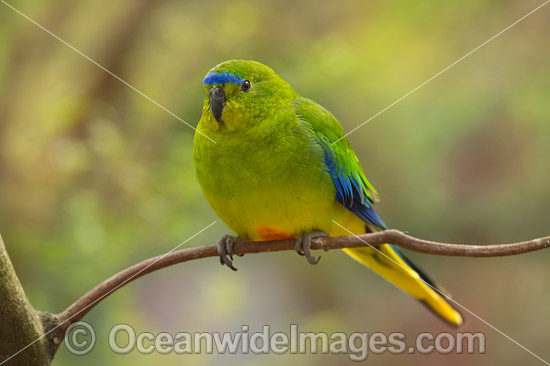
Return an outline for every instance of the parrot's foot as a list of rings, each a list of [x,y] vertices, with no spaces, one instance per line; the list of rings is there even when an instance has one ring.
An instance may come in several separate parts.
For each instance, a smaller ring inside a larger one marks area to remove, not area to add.
[[[315,264],[319,261],[321,257],[315,258],[311,253],[310,247],[311,247],[312,240],[329,236],[330,235],[322,231],[314,231],[308,232],[303,234],[296,239],[295,246],[295,250],[298,254],[306,257],[307,261],[311,264]]]
[[[227,266],[233,270],[237,272],[237,268],[234,267],[232,262],[233,258],[233,246],[237,238],[229,235],[225,235],[218,241],[217,246],[218,252],[220,259],[220,263]]]

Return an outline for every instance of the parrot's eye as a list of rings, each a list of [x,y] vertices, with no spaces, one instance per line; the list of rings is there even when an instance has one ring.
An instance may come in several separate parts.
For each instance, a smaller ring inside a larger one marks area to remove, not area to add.
[[[245,80],[241,85],[241,91],[246,92],[248,92],[251,88],[251,84],[249,80]]]

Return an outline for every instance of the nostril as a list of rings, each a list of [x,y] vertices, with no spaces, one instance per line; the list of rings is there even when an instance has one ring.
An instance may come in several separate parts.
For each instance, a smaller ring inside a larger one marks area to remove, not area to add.
[[[223,98],[225,94],[225,93],[222,87],[218,86],[214,88],[212,88],[209,92],[210,99],[211,98]]]

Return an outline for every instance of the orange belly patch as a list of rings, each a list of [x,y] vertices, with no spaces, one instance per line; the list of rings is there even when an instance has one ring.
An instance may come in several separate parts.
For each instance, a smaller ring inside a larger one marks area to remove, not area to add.
[[[272,227],[258,227],[256,230],[257,235],[263,240],[267,241],[270,240],[279,240],[286,239],[294,237],[288,233],[277,229]]]

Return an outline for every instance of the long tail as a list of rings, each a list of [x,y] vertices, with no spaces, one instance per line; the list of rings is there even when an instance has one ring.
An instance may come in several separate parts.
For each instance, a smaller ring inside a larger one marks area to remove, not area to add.
[[[429,277],[402,254],[396,247],[389,244],[384,244],[377,247],[378,251],[370,247],[349,249],[344,249],[345,252],[357,261],[371,269],[397,287],[411,295],[423,303],[438,316],[448,323],[454,326],[460,326],[463,322],[463,318],[459,311],[452,307],[448,301],[433,288],[443,292]]]

